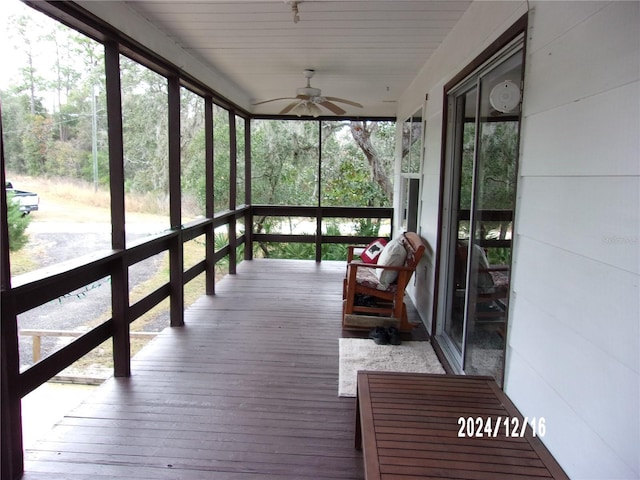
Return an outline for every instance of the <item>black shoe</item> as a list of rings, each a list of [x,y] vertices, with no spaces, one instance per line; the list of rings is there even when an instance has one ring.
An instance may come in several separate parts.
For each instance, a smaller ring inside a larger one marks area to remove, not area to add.
[[[401,342],[400,334],[399,330],[395,327],[389,327],[388,329],[388,333],[389,343],[392,345],[399,345],[403,342]]]
[[[389,344],[389,337],[386,330],[382,327],[377,327],[369,333],[369,338],[373,339],[377,345],[385,345]]]

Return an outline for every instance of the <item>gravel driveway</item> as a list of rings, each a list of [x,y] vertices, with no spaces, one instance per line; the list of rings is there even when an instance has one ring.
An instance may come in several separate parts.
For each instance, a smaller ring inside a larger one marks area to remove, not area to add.
[[[38,268],[54,265],[86,254],[110,249],[111,224],[99,223],[83,223],[39,221],[35,214],[28,230],[31,242],[23,248],[30,249]],[[18,329],[81,330],[100,317],[109,318],[111,314],[111,304],[110,279],[107,277],[84,287],[76,291],[20,315],[18,319]],[[135,286],[151,278],[158,270],[162,261],[161,256],[156,256],[135,265],[129,269],[129,286]],[[21,370],[32,364],[32,336],[21,335],[19,341]],[[72,339],[66,338],[43,337],[42,342],[42,358],[61,348]],[[158,331],[168,324],[168,312],[165,318],[158,319],[150,329]],[[157,230],[147,224],[137,229],[149,232],[162,230],[159,226]],[[140,231],[131,233],[132,239],[143,235]]]

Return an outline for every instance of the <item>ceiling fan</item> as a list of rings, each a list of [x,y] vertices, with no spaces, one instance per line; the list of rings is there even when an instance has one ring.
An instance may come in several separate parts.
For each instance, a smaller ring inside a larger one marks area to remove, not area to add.
[[[337,115],[342,115],[346,113],[343,109],[333,103],[334,102],[344,103],[356,107],[363,108],[361,104],[345,99],[335,97],[321,96],[321,89],[311,87],[310,82],[316,71],[311,69],[306,69],[303,74],[307,80],[307,86],[296,89],[296,97],[285,97],[277,98],[255,103],[252,105],[258,105],[270,102],[282,100],[295,100],[278,113],[282,115],[290,112],[299,116],[306,115],[319,116],[322,112],[318,105],[322,106]]]

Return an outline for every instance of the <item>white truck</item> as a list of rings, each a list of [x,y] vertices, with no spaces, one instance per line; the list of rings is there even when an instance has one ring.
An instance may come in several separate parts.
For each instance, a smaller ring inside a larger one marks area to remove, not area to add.
[[[37,211],[39,206],[39,198],[38,194],[26,191],[19,190],[15,190],[11,181],[6,181],[5,185],[8,198],[10,197],[19,204],[19,208],[23,215],[26,215],[33,211]]]

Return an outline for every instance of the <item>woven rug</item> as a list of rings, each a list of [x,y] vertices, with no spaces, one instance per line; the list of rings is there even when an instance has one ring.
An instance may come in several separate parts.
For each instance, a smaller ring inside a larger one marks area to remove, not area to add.
[[[391,371],[415,373],[437,373],[444,374],[445,372],[429,342],[418,341],[403,342],[400,346],[384,345],[377,345],[370,339],[357,339],[339,338],[339,390],[338,395],[342,397],[355,397],[356,393],[357,371],[361,370],[374,371]]]

